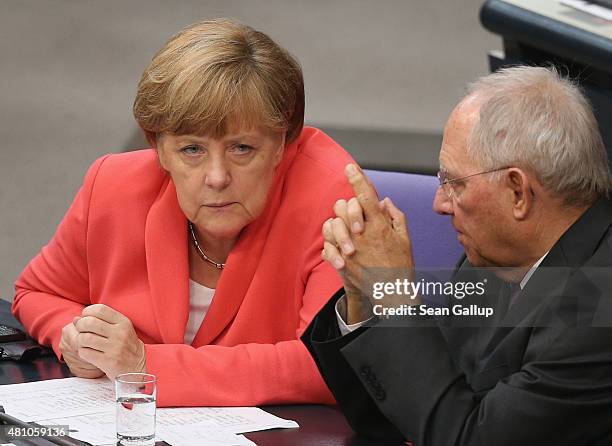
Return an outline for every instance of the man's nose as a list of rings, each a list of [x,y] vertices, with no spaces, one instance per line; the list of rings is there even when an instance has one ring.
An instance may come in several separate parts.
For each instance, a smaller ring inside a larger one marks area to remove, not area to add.
[[[205,176],[205,185],[213,189],[217,189],[218,190],[223,189],[229,185],[231,181],[231,177],[230,172],[223,159],[211,159],[210,163],[208,166]]]
[[[438,187],[435,194],[433,202],[433,211],[441,215],[452,215],[453,211],[452,203],[452,199],[448,195],[443,189],[442,187]]]

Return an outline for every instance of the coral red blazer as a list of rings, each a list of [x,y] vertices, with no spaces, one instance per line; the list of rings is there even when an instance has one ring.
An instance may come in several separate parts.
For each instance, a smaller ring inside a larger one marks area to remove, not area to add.
[[[211,406],[298,403],[332,403],[333,399],[299,337],[313,317],[342,284],[336,272],[321,259],[323,222],[331,217],[334,201],[353,195],[343,173],[344,166],[353,159],[332,140],[317,129],[305,128],[297,141],[286,147],[263,214],[244,229],[229,257],[218,284],[213,301],[192,344],[184,345],[184,333],[189,313],[187,221],[178,204],[174,185],[169,176],[159,167],[155,151],[149,150],[105,156],[92,164],[81,188],[53,238],[26,267],[17,281],[13,312],[33,337],[43,344],[51,345],[58,356],[61,329],[90,304],[103,303],[126,315],[133,323],[139,337],[146,345],[147,371],[158,376],[158,404],[162,406]]]

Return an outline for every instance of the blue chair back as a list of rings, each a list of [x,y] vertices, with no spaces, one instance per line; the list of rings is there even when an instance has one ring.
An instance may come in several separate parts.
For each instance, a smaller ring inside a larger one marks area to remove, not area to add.
[[[392,172],[365,170],[366,174],[378,191],[380,198],[389,197],[400,210],[405,213],[412,242],[415,263],[417,268],[453,268],[463,253],[463,249],[457,239],[457,234],[451,224],[450,217],[437,214],[432,209],[433,200],[439,184],[436,177],[427,175]]]

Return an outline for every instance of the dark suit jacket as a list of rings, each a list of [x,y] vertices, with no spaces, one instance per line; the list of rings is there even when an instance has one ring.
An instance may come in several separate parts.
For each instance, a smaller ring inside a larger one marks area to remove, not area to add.
[[[589,209],[556,243],[498,325],[486,327],[458,327],[423,318],[409,318],[403,327],[388,327],[382,321],[369,328],[361,328],[345,336],[340,336],[334,309],[337,298],[343,294],[341,289],[318,315],[302,337],[353,429],[366,436],[393,441],[409,439],[417,446],[478,445],[612,445],[612,203],[602,199]]]

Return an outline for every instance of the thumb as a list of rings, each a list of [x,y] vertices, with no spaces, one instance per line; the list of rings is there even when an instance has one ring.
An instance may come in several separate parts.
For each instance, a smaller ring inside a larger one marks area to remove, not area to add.
[[[385,209],[392,221],[392,226],[395,232],[401,235],[408,236],[408,232],[405,214],[395,206],[390,198],[386,197],[383,201],[384,203]]]

